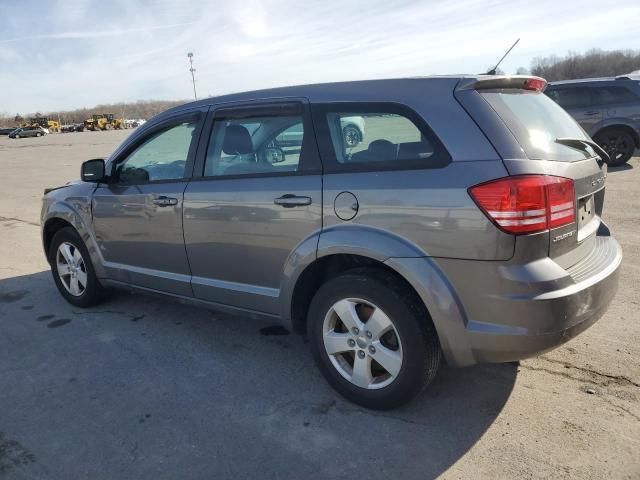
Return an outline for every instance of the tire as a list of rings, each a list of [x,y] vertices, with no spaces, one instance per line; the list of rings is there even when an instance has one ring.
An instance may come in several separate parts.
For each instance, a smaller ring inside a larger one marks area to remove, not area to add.
[[[350,148],[354,147],[359,144],[362,140],[362,135],[360,131],[356,126],[352,125],[348,125],[343,128],[343,137],[345,145]]]
[[[71,227],[65,227],[57,232],[53,237],[49,251],[49,261],[54,280],[59,291],[66,300],[73,305],[85,308],[98,304],[104,297],[105,290],[97,279],[87,248],[76,230]],[[75,269],[75,273],[59,275],[59,269],[66,265],[71,265],[70,271]],[[72,277],[76,277],[78,283],[82,288],[72,294],[72,287],[73,283]],[[61,250],[62,245],[69,246],[66,257]],[[86,283],[82,286],[82,280]],[[69,262],[70,257],[73,261]]]
[[[624,130],[620,129],[607,129],[597,134],[594,139],[610,156],[610,160],[607,165],[614,167],[623,165],[633,156],[636,147],[634,139],[631,134]]]
[[[409,401],[423,391],[435,377],[441,361],[441,350],[435,329],[424,306],[414,292],[398,284],[398,279],[391,274],[371,269],[357,269],[345,273],[331,279],[321,286],[311,302],[307,320],[307,332],[314,360],[330,385],[348,400],[371,409],[388,409],[397,407]],[[357,320],[364,321],[359,332],[350,331],[348,324],[353,325]],[[357,372],[368,371],[368,375],[354,375],[356,361],[360,362]],[[330,354],[331,347],[325,345],[333,345],[336,353]],[[377,328],[375,324],[388,326],[384,329]],[[378,320],[373,324],[369,324],[374,318]],[[375,332],[386,332],[383,336]]]
[[[16,139],[20,139],[21,138],[19,134],[16,134],[15,137]]]
[[[40,137],[42,135],[40,133],[36,133],[36,137]]]

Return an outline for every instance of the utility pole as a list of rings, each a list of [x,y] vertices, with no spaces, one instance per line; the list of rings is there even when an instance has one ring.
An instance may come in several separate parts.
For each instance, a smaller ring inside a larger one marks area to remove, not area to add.
[[[193,67],[193,56],[194,56],[192,52],[189,52],[187,55],[189,59],[190,64],[190,68],[189,70],[191,73],[193,85],[194,97],[196,101],[197,99],[196,88],[195,83],[195,79],[194,72],[196,71]]]

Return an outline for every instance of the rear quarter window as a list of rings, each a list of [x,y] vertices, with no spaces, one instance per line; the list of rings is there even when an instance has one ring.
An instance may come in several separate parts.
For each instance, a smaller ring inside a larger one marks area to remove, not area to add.
[[[545,160],[570,162],[584,159],[591,156],[582,151],[554,142],[558,138],[590,139],[589,137],[573,118],[565,110],[546,95],[540,92],[515,89],[502,89],[498,90],[483,90],[480,94],[499,116],[521,146],[528,158]]]
[[[387,170],[434,168],[442,167],[450,162],[450,157],[443,145],[419,115],[407,107],[395,104],[349,103],[315,105],[313,108],[314,120],[318,134],[319,146],[322,154],[325,170],[329,172]]]

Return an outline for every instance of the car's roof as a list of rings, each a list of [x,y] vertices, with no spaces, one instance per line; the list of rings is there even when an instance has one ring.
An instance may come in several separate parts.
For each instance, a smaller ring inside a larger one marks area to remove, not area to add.
[[[591,83],[595,84],[610,83],[614,84],[615,83],[623,81],[636,81],[640,80],[640,75],[633,73],[631,74],[621,75],[614,77],[606,77],[588,78],[565,80],[549,82],[549,86],[570,85],[578,84],[583,85]]]
[[[334,101],[339,99],[356,101],[374,97],[382,89],[390,89],[399,88],[407,82],[448,82],[454,84],[463,79],[476,79],[488,76],[484,75],[472,75],[460,74],[456,75],[430,76],[367,80],[323,83],[289,86],[249,91],[209,97],[204,99],[180,105],[164,112],[160,115],[172,113],[187,109],[216,104],[241,101],[262,100],[291,97],[296,98],[306,97],[311,101]]]

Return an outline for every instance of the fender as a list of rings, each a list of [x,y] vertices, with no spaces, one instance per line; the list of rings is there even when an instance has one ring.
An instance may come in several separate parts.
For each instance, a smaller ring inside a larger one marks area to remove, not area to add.
[[[466,317],[454,289],[443,275],[433,258],[413,243],[390,232],[373,227],[353,224],[340,224],[315,233],[299,244],[287,259],[281,283],[280,297],[282,318],[289,320],[295,285],[305,269],[317,259],[336,254],[351,254],[369,258],[383,263],[407,280],[417,292],[430,314],[438,333],[445,358],[453,365],[461,366],[475,363],[471,350],[465,347],[466,343],[465,331]]]
[[[41,224],[43,229],[50,220],[57,218],[64,220],[72,225],[80,235],[88,250],[97,277],[101,279],[105,277],[103,264],[104,260],[95,237],[90,226],[92,219],[90,200],[86,201],[92,197],[92,193],[83,193],[76,196],[66,196],[62,199],[58,199],[54,198],[52,203],[48,205],[43,213]]]

